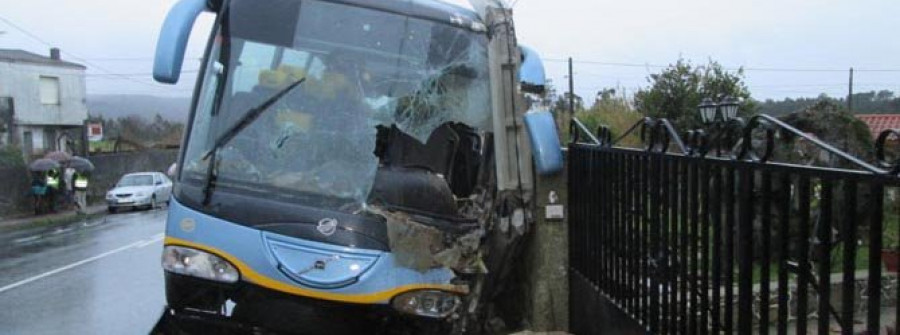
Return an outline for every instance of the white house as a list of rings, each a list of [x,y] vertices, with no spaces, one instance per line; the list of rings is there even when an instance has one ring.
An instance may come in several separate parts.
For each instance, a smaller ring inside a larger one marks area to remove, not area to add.
[[[52,48],[48,57],[21,50],[7,49],[0,49],[0,144],[19,145],[26,156],[33,156],[56,150],[68,150],[67,144],[69,131],[81,129],[88,116],[86,102],[85,66],[61,60],[59,49]]]

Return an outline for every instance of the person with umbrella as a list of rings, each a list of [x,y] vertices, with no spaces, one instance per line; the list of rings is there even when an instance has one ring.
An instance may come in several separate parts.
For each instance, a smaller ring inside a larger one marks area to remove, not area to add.
[[[76,171],[73,176],[73,180],[74,197],[76,208],[76,212],[79,214],[86,214],[86,195],[88,184],[88,176],[87,172],[80,172]]]
[[[31,192],[34,198],[35,214],[40,214],[44,212],[45,208],[52,210],[53,208],[51,193],[51,187],[58,187],[59,182],[57,169],[59,168],[59,163],[53,160],[43,158],[33,161],[29,166],[29,170],[32,171],[32,187]]]
[[[56,212],[56,196],[59,191],[60,183],[60,174],[58,168],[54,168],[46,171],[46,184],[47,188],[46,197],[49,207],[49,212]]]
[[[59,205],[66,206],[71,203],[72,198],[71,173],[67,167],[67,162],[74,157],[66,151],[54,151],[46,154],[43,158],[55,161],[60,165],[55,176],[56,181],[55,185],[48,183],[51,192],[50,196],[51,204],[51,211],[54,211],[54,206]],[[48,175],[53,174],[49,170]]]
[[[34,212],[36,216],[43,213],[45,205],[45,197],[47,192],[46,179],[44,172],[40,171],[32,171],[31,192],[33,202]]]
[[[68,167],[64,167],[62,175],[62,183],[63,187],[61,187],[65,192],[65,196],[63,200],[63,204],[67,207],[69,205],[74,203],[74,191],[73,184],[75,173],[75,169]]]
[[[75,171],[73,175],[73,185],[76,210],[78,214],[86,214],[86,195],[88,186],[89,172],[93,170],[94,168],[93,164],[88,160],[82,157],[74,156],[67,162],[69,167]]]

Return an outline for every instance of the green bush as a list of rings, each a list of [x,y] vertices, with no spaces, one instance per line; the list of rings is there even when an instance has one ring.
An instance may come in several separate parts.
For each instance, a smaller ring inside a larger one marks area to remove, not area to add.
[[[576,117],[590,129],[592,133],[596,133],[597,129],[600,125],[604,125],[610,128],[613,140],[617,139],[643,118],[643,115],[631,109],[626,103],[618,101],[599,101],[590,109],[576,113]],[[618,146],[633,147],[638,147],[641,143],[638,131],[634,131],[617,144]]]
[[[23,159],[21,151],[17,148],[12,146],[2,146],[0,149],[0,167],[24,167],[25,163]]]

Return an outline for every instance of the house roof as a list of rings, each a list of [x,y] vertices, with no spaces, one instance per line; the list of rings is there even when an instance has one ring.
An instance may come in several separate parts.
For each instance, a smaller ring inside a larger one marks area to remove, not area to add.
[[[900,129],[900,114],[858,114],[856,117],[867,124],[872,134],[873,138],[877,138],[884,130],[891,129]]]
[[[60,60],[55,60],[48,57],[22,50],[16,49],[0,49],[0,62],[15,63],[29,63],[33,64],[54,66],[81,69],[86,69],[86,66],[76,63]]]

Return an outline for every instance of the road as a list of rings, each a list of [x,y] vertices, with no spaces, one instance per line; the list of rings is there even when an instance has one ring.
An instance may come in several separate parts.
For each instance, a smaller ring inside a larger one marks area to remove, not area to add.
[[[166,210],[158,210],[117,214],[59,227],[7,232],[0,236],[0,327],[0,333],[8,334],[147,334],[161,314],[164,303],[164,285],[160,259]]]

